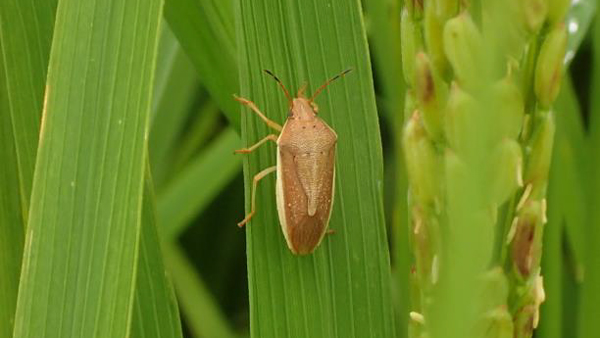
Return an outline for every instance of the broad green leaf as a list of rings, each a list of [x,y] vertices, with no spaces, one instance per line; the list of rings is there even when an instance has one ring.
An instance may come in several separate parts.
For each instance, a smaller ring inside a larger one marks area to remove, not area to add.
[[[240,155],[234,155],[233,150],[240,147],[239,137],[233,129],[227,129],[193,160],[169,183],[161,193],[159,197],[158,209],[159,221],[162,233],[166,239],[171,240],[175,239],[187,225],[222,189],[239,171],[241,160]]]
[[[178,307],[173,288],[167,275],[160,246],[156,225],[156,213],[155,198],[150,173],[147,169],[146,173],[142,217],[142,222],[138,271],[138,277],[136,283],[132,332],[131,336],[144,338],[159,337],[182,337],[181,324]]]
[[[252,100],[271,119],[283,124],[287,111],[287,103],[282,92],[272,78],[265,76],[261,69],[273,70],[293,94],[306,81],[310,94],[327,79],[348,68],[355,70],[331,85],[315,100],[320,107],[319,114],[337,133],[336,195],[330,225],[336,233],[325,238],[315,253],[307,256],[294,256],[287,247],[280,229],[275,203],[275,176],[268,176],[259,183],[257,194],[257,214],[246,227],[251,331],[252,337],[393,337],[395,329],[391,297],[390,266],[383,212],[382,154],[369,55],[359,1],[342,0],[324,1],[283,2],[272,0],[241,0],[236,9],[240,70],[241,95]],[[252,178],[259,171],[275,164],[275,147],[267,145],[248,155],[244,163],[247,210],[249,210]],[[247,107],[241,107],[243,144],[250,145],[272,132]]]
[[[592,94],[600,91],[600,25],[597,19],[592,30],[593,63],[590,93],[590,116],[588,146],[589,151],[587,155],[590,160],[591,170],[588,183],[590,195],[589,203],[590,213],[590,220],[587,225],[585,239],[584,281],[581,290],[581,301],[579,311],[579,338],[595,338],[600,330],[600,306],[600,260],[600,217],[600,158],[597,153],[600,148],[600,96]]]
[[[238,77],[235,41],[235,32],[233,24],[233,13],[230,1],[210,0],[165,0],[165,17],[181,45],[198,71],[202,83],[236,130],[239,130],[240,122],[239,112],[237,104],[232,98],[232,94],[238,92]]]
[[[201,278],[186,257],[184,252],[175,244],[167,244],[165,247],[165,259],[174,278],[174,284],[180,295],[180,304],[194,337],[213,337],[226,338],[235,336],[228,325],[227,319],[222,314],[211,294],[204,284]]]
[[[36,1],[4,0],[0,3],[0,144],[0,241],[0,337],[8,337],[12,335],[22,257],[24,235],[27,219],[38,139],[44,86],[50,50],[50,43],[53,29],[56,0]]]
[[[160,0],[140,1],[61,0],[57,9],[37,158],[33,186],[16,317],[15,337],[123,337],[129,335],[137,268],[145,159],[144,143],[148,132],[148,125],[161,4]]]

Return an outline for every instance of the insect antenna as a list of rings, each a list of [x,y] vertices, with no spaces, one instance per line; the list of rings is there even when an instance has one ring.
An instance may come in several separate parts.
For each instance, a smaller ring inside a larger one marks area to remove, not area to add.
[[[316,90],[312,97],[308,100],[312,102],[322,91],[326,87],[332,82],[343,76],[353,70],[350,68],[345,70],[339,74],[333,77],[328,80]]]
[[[297,96],[299,97],[303,97],[304,93],[306,90],[308,84],[305,81],[298,91]]]
[[[264,68],[264,72],[273,77],[276,82],[277,82],[284,92],[285,95],[291,107],[293,99],[292,98],[290,94],[283,84],[281,80],[269,70],[265,69]]]

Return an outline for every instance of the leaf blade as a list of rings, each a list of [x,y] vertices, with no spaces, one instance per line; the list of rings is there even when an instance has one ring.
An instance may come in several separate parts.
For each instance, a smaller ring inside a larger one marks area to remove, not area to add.
[[[171,152],[177,142],[177,138],[185,126],[186,119],[197,95],[198,85],[197,77],[191,64],[172,34],[163,33],[161,42],[167,45],[169,40],[174,46],[167,46],[168,50],[163,46],[162,54],[171,53],[170,59],[164,61],[164,68],[168,68],[160,82],[155,82],[155,94],[152,115],[151,129],[149,141],[149,153],[153,176],[153,182],[159,189],[168,178],[169,165],[172,160]],[[164,31],[168,32],[168,28],[164,26]]]
[[[590,110],[590,116],[588,144],[588,155],[590,159],[590,176],[589,193],[590,221],[586,229],[584,265],[585,271],[585,277],[581,287],[581,301],[579,305],[579,337],[591,338],[595,336],[600,329],[600,323],[597,319],[600,315],[600,309],[597,305],[600,301],[600,251],[597,244],[600,240],[600,210],[598,206],[600,202],[600,162],[597,155],[597,150],[600,145],[600,98],[596,95],[591,95],[589,104]],[[597,19],[592,30],[593,66],[590,93],[596,93],[600,87],[600,26]]]
[[[174,277],[174,283],[176,288],[181,294],[181,306],[191,330],[197,337],[221,337],[226,338],[235,336],[212,296],[204,284],[202,280],[186,257],[182,249],[176,244],[172,243],[165,246],[165,256]]]
[[[233,129],[228,129],[219,135],[208,148],[191,161],[182,171],[164,190],[159,197],[158,210],[159,223],[166,239],[170,241],[176,239],[199,211],[203,210],[219,191],[240,171],[241,158],[232,153],[233,149],[239,146],[239,137]]]
[[[28,2],[8,0],[0,2],[0,140],[0,158],[3,162],[0,169],[1,184],[0,193],[0,336],[8,337],[12,336],[24,239],[38,138],[39,122],[51,40],[56,1],[32,1]]]
[[[161,250],[156,224],[156,212],[155,199],[150,171],[146,170],[141,234],[138,275],[136,283],[133,322],[131,336],[148,338],[155,337],[182,337],[181,322],[177,302],[172,284],[166,276],[166,271]]]
[[[330,226],[338,233],[324,240],[315,253],[306,257],[293,256],[287,248],[280,233],[273,195],[273,177],[261,181],[257,195],[258,212],[247,228],[247,246],[251,318],[251,335],[257,337],[311,336],[328,337],[394,336],[394,327],[390,296],[390,273],[383,214],[381,148],[369,56],[358,2],[336,1],[315,1],[299,4],[264,1],[241,1],[237,10],[241,94],[254,101],[272,120],[283,121],[286,111],[282,95],[272,80],[261,75],[261,69],[270,69],[280,77],[292,92],[306,79],[312,91],[326,79],[351,66],[356,71],[332,85],[319,99],[320,113],[338,134],[336,197]],[[250,191],[251,175],[274,163],[274,156],[264,148],[250,155],[244,165],[247,198]],[[250,113],[242,111],[242,137],[248,145],[267,135],[267,129]]]
[[[237,91],[238,85],[235,40],[235,32],[231,23],[233,19],[233,14],[230,3],[216,0],[166,0],[165,5],[165,16],[180,43],[199,73],[201,81],[230,122],[236,129],[240,130],[240,119],[236,104],[231,95]]]
[[[14,335],[22,337],[59,336],[126,336],[130,330],[134,287],[137,265],[143,189],[144,145],[147,130],[154,62],[156,57],[157,31],[161,10],[161,1],[81,1],[62,0],[57,10],[56,24],[48,74],[46,97],[33,187],[29,226],[27,234]]]
[[[28,211],[37,148],[38,134],[40,124],[39,120],[42,108],[43,88],[45,81],[53,29],[54,14],[57,1],[45,1],[25,3],[21,1],[9,0],[3,2],[0,8],[0,38],[2,42],[6,72],[6,84],[9,95],[10,111],[14,132],[20,183],[23,202],[23,210]]]
[[[18,284],[24,237],[24,224],[20,193],[18,167],[10,164],[16,163],[16,150],[13,131],[11,125],[5,81],[0,81],[0,156],[7,165],[0,165],[0,335],[10,337],[12,333],[18,290]],[[0,53],[0,79],[3,80],[5,72],[2,53]]]
[[[565,20],[567,27],[568,34],[567,49],[564,60],[565,64],[569,64],[573,59],[586,35],[594,17],[596,12],[596,1],[590,0],[582,0],[580,1],[573,1]]]

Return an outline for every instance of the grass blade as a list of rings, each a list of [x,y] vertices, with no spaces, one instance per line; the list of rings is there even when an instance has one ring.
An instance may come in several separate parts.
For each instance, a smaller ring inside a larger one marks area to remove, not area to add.
[[[588,145],[591,169],[589,185],[590,198],[589,202],[590,210],[590,220],[586,229],[585,262],[584,260],[585,275],[581,290],[581,301],[579,311],[580,315],[579,322],[579,337],[586,338],[595,337],[600,330],[600,306],[600,261],[600,226],[600,159],[597,155],[600,144],[600,95],[590,95],[590,121]],[[596,19],[592,34],[593,58],[593,66],[590,93],[597,93],[600,88],[600,25]]]
[[[158,209],[159,213],[159,223],[166,239],[170,241],[176,238],[199,211],[205,207],[240,170],[241,157],[233,155],[232,150],[239,147],[239,137],[234,130],[229,129],[224,132],[202,153],[182,170],[165,189],[159,197]]]
[[[149,146],[149,153],[154,182],[157,187],[161,187],[165,182],[171,167],[173,147],[185,126],[186,120],[196,98],[199,86],[193,67],[172,34],[163,33],[160,49],[161,54],[173,54],[168,60],[163,61],[162,68],[168,68],[167,72],[163,70],[162,81],[155,81],[155,94],[159,97],[154,100]],[[176,46],[172,48],[166,40],[171,40]],[[165,26],[164,30],[169,31]]]
[[[214,137],[216,132],[219,132],[220,116],[221,115],[213,101],[207,100],[197,109],[193,118],[190,122],[184,134],[180,136],[180,140],[177,147],[174,151],[171,167],[171,171],[175,173],[179,172],[198,152],[203,146],[207,144],[210,139]]]
[[[588,31],[596,12],[596,0],[579,0],[577,1],[572,1],[572,4],[565,21],[568,29],[569,36],[567,44],[567,51],[565,55],[565,63],[570,63],[575,55]]]
[[[0,168],[0,337],[10,337],[13,331],[14,315],[16,304],[21,261],[24,232],[23,210],[21,203],[18,169],[16,165],[17,161],[15,142],[12,126],[6,85],[4,64],[2,55],[0,52],[0,157],[4,163]]]
[[[145,338],[160,337],[182,337],[181,324],[177,303],[172,285],[166,277],[165,269],[156,226],[156,213],[155,198],[150,173],[147,169],[146,174],[142,218],[142,223],[140,243],[140,259],[137,278],[132,331],[132,336]]]
[[[24,212],[28,211],[38,140],[43,94],[53,29],[56,1],[31,1],[26,3],[18,0],[5,0],[0,5],[0,37],[4,59],[6,81],[10,111],[14,133],[20,189]]]
[[[564,322],[569,318],[566,314],[576,310],[570,308],[567,300],[569,284],[565,283],[566,279],[580,282],[585,243],[585,227],[587,218],[585,186],[585,143],[583,127],[579,119],[581,115],[570,79],[566,77],[556,103],[557,129],[552,161],[548,192],[548,222],[544,238],[544,255],[542,259],[542,270],[544,274],[544,287],[546,299],[541,308],[540,326],[535,336],[542,338],[560,338],[568,327],[572,327],[575,323]]]
[[[158,46],[154,84],[152,99],[151,121],[150,124],[152,125],[158,111],[158,105],[164,98],[166,93],[166,89],[168,85],[168,81],[173,73],[176,60],[181,49],[177,40],[163,17],[161,20],[160,29],[159,45]]]
[[[557,114],[557,127],[555,152],[560,160],[555,163],[560,179],[556,179],[554,183],[564,196],[570,196],[560,201],[560,207],[564,213],[566,243],[573,254],[572,259],[578,274],[580,275],[585,255],[585,242],[586,224],[588,224],[588,208],[586,186],[586,182],[589,175],[587,155],[584,125],[581,116],[581,111],[571,81],[566,77],[555,107]],[[576,279],[582,279],[579,275]]]
[[[0,337],[8,337],[12,335],[16,305],[25,229],[29,204],[38,139],[39,123],[54,20],[56,1],[31,1],[7,0],[0,2],[0,157],[2,164],[0,170]]]
[[[382,196],[382,157],[370,62],[359,1],[308,1],[300,3],[268,0],[239,1],[237,12],[241,95],[255,101],[268,117],[282,123],[287,113],[285,100],[278,86],[260,70],[267,68],[274,71],[293,93],[306,80],[310,94],[328,78],[351,66],[355,71],[330,86],[317,100],[322,118],[329,123],[338,134],[336,177],[336,196],[330,226],[338,233],[325,239],[314,254],[302,257],[292,255],[286,246],[278,224],[274,195],[274,177],[263,179],[257,191],[257,214],[246,230],[250,296],[251,335],[255,337],[393,337],[395,328],[391,300],[390,268],[384,222]],[[247,209],[252,175],[276,162],[273,147],[269,145],[247,156],[244,166]],[[243,108],[243,140],[248,146],[268,134],[266,126]]]
[[[543,338],[561,338],[563,325],[562,321],[563,315],[563,308],[562,275],[564,272],[562,243],[563,237],[564,223],[563,212],[560,207],[561,196],[560,185],[556,184],[560,177],[560,173],[555,164],[558,164],[560,160],[560,152],[557,148],[561,147],[560,141],[557,137],[557,142],[553,156],[553,164],[551,172],[548,195],[548,206],[549,204],[548,221],[544,238],[544,248],[545,252],[542,261],[542,269],[544,272],[544,289],[547,296],[546,301],[541,305],[540,314],[541,312],[540,325],[536,333],[536,337]]]
[[[238,85],[235,40],[235,33],[233,25],[233,14],[230,1],[208,0],[166,0],[165,5],[165,17],[183,48],[198,71],[202,83],[236,130],[240,130],[240,120],[238,106],[232,98],[232,94],[237,92]]]
[[[48,75],[46,95],[34,181],[15,325],[15,337],[71,336],[90,337],[125,337],[130,331],[141,215],[145,159],[144,144],[147,133],[161,3],[157,0],[97,1],[62,0],[58,8]]]
[[[384,112],[385,116],[391,120],[400,117],[402,120],[403,100],[405,89],[402,72],[402,64],[398,61],[401,60],[400,30],[401,0],[384,1],[380,0],[363,0],[366,14],[365,14],[369,29],[369,40],[372,51],[374,66],[376,73],[376,78],[380,84],[381,92],[382,108],[378,109]]]
[[[183,251],[175,244],[165,245],[165,257],[167,262],[174,277],[174,281],[176,289],[181,292],[180,303],[192,331],[195,337],[213,337],[226,338],[235,336],[212,296],[205,286],[202,280],[186,257]]]
[[[404,119],[403,111],[405,86],[403,79],[401,59],[400,30],[401,0],[384,1],[378,0],[364,0],[363,4],[365,8],[369,31],[369,40],[374,62],[375,78],[379,84],[378,108],[382,116],[388,121],[392,131],[393,143],[393,150],[389,157],[390,166],[393,174],[393,182],[385,183],[385,188],[391,189],[392,203],[391,211],[392,219],[392,263],[395,291],[394,298],[397,311],[397,329],[398,337],[405,337],[408,333],[408,323],[410,303],[409,296],[409,276],[411,255],[409,250],[408,231],[408,205],[407,196],[408,184],[406,175],[402,142]],[[384,154],[387,163],[388,157]]]

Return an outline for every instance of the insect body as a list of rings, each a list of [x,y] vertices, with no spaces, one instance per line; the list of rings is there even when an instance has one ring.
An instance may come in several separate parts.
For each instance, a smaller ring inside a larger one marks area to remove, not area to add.
[[[306,98],[303,93],[304,87],[299,90],[296,98],[292,98],[282,82],[268,70],[264,71],[275,79],[284,91],[289,103],[289,115],[283,127],[267,118],[256,106],[253,102],[243,98],[235,97],[238,101],[247,106],[258,115],[270,127],[280,132],[279,136],[271,134],[249,148],[236,151],[238,153],[249,153],[269,140],[277,143],[277,166],[267,168],[255,175],[253,180],[251,212],[237,225],[242,226],[248,222],[255,213],[255,197],[258,181],[270,173],[277,171],[276,192],[278,214],[283,233],[289,248],[294,254],[310,254],[318,246],[326,233],[331,213],[334,198],[336,134],[324,121],[317,116],[318,108],[314,101],[315,97],[331,82],[350,71],[350,69],[330,79],[318,89],[311,98]]]

